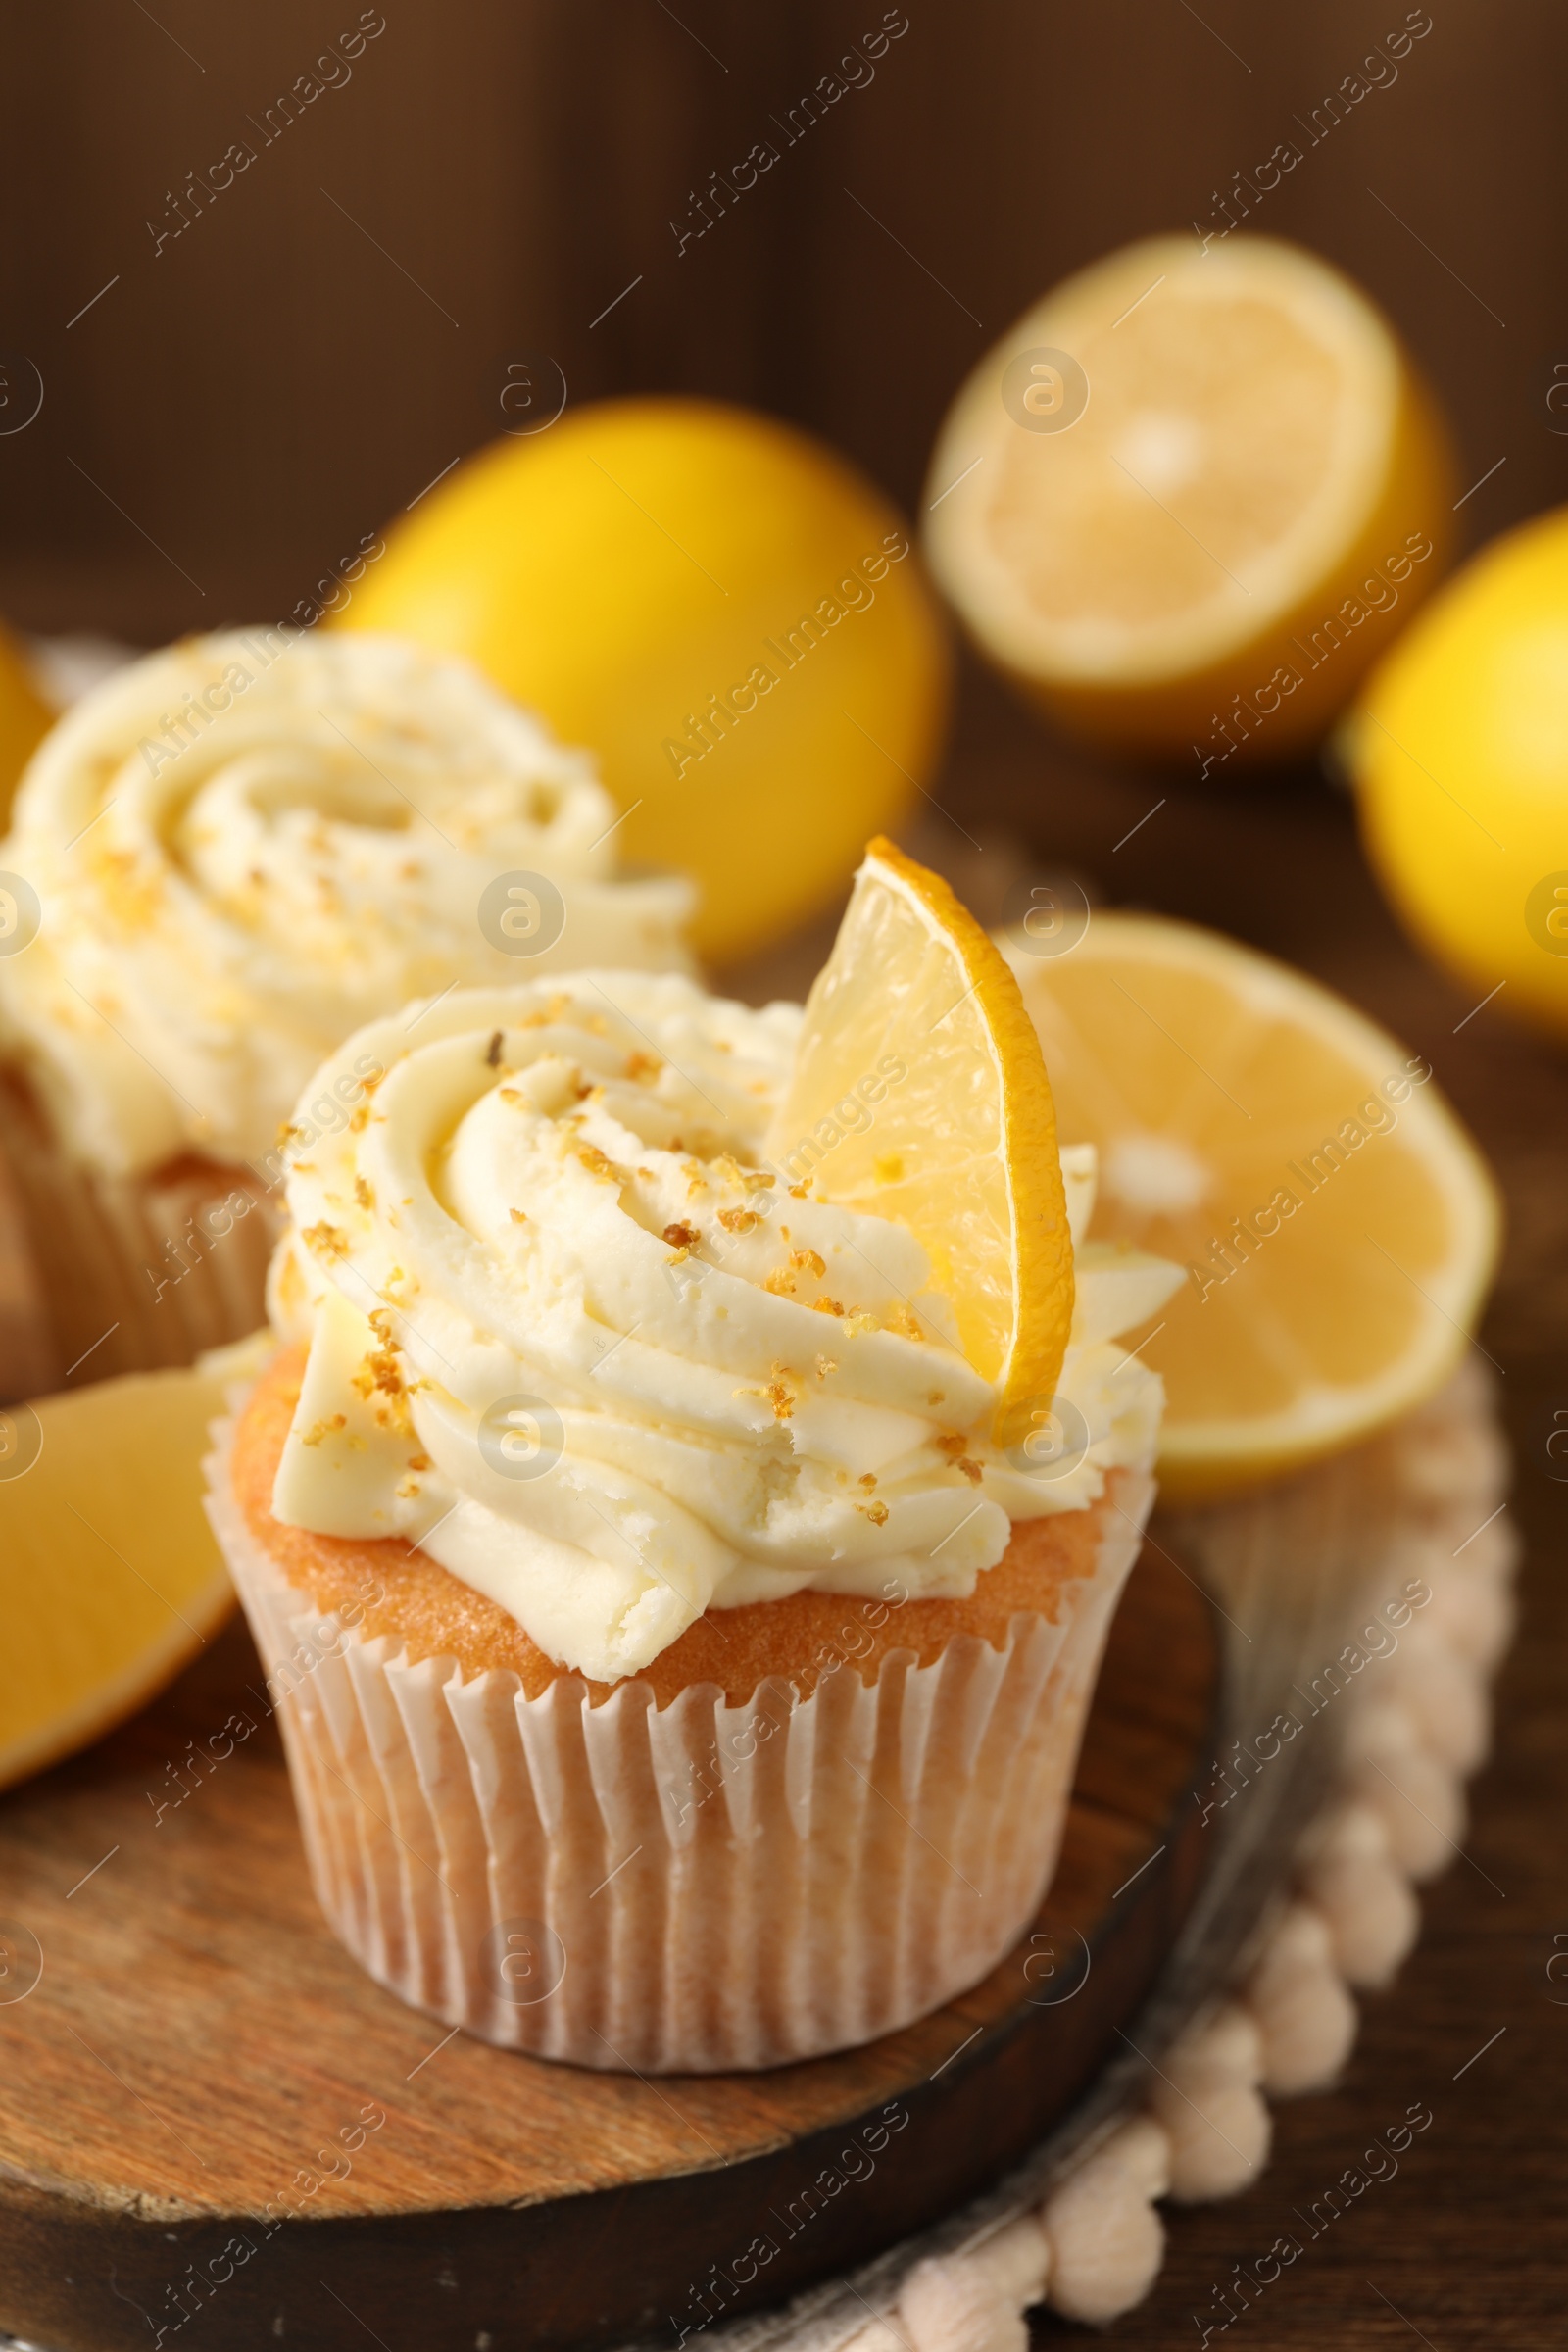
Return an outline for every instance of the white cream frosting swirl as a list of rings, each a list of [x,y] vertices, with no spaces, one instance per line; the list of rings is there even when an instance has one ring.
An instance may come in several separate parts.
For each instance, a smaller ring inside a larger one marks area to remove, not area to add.
[[[319,1060],[362,1023],[455,983],[489,984],[590,963],[653,969],[688,968],[681,933],[693,893],[682,879],[617,880],[614,808],[584,755],[565,750],[469,666],[391,637],[255,629],[186,640],[116,672],[74,706],[39,748],[22,784],[0,866],[23,875],[41,901],[41,928],[29,948],[0,962],[0,1038],[28,1064],[74,1155],[115,1173],[145,1170],[187,1149],[230,1162],[261,1157]],[[535,955],[512,955],[479,913],[486,886],[516,873],[545,875],[564,901],[564,927]]]
[[[989,1441],[996,1392],[941,1335],[952,1323],[918,1242],[905,1227],[808,1197],[760,1160],[762,1140],[789,1074],[802,1014],[781,1003],[760,1011],[710,997],[684,977],[607,972],[450,996],[361,1031],[320,1070],[301,1106],[286,1189],[293,1226],[274,1259],[270,1306],[277,1329],[310,1345],[302,1392],[277,1474],[272,1507],[283,1522],[348,1538],[403,1534],[511,1612],[552,1658],[604,1682],[639,1672],[704,1611],[816,1589],[876,1594],[895,1577],[910,1596],[963,1595],[1005,1549],[1011,1521],[1092,1504],[1112,1466],[1152,1461],[1163,1396],[1159,1381],[1111,1338],[1152,1313],[1182,1276],[1167,1263],[1082,1243],[1093,1195],[1093,1152],[1066,1152],[1079,1304],[1056,1403],[1083,1443],[1046,1470]]]

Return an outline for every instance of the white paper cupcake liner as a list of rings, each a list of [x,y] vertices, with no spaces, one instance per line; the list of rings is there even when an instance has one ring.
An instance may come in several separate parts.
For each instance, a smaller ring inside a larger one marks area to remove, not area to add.
[[[196,1160],[141,1177],[108,1177],[80,1165],[62,1149],[43,1110],[14,1072],[0,1076],[5,1153],[34,1271],[44,1299],[62,1378],[80,1363],[82,1379],[190,1363],[200,1351],[248,1337],[264,1323],[266,1271],[280,1226],[280,1204],[248,1169]]]
[[[874,1686],[840,1666],[803,1699],[775,1681],[736,1707],[712,1685],[693,1686],[661,1712],[647,1684],[627,1682],[598,1708],[571,1675],[530,1699],[510,1670],[466,1676],[450,1656],[411,1661],[399,1643],[315,1612],[249,1531],[230,1490],[231,1423],[217,1424],[207,1504],[273,1688],[317,1898],[342,1942],[376,1980],[412,2005],[498,2044],[591,2067],[665,2074],[761,2068],[852,2046],[897,2029],[966,1989],[1005,1955],[1036,1913],[1055,1865],[1080,1740],[1110,1616],[1137,1552],[1153,1483],[1140,1479],[1102,1529],[1093,1573],[1064,1586],[1059,1622],[1019,1614],[1003,1648],[966,1637],[922,1668],[909,1650],[886,1655]]]

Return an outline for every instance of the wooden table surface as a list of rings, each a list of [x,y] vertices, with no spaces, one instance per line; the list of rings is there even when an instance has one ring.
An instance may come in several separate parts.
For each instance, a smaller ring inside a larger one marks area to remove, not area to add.
[[[1004,864],[1008,832],[1048,870],[1075,870],[1106,900],[1207,921],[1312,970],[1431,1057],[1439,1080],[1489,1154],[1507,1198],[1508,1235],[1501,1275],[1481,1338],[1496,1362],[1517,1462],[1512,1513],[1525,1544],[1520,1634],[1497,1683],[1495,1754],[1473,1786],[1464,1858],[1422,1893],[1422,1938],[1392,1989],[1363,2001],[1359,2040],[1339,2088],[1275,2108],[1274,2157],[1256,2186],[1232,2202],[1172,2214],[1166,2267],[1150,2300],[1108,2332],[1118,2346],[1198,2344],[1213,2288],[1286,2230],[1304,2236],[1298,2217],[1412,2101],[1426,2102],[1436,2120],[1389,2181],[1370,2190],[1307,2249],[1222,2340],[1260,2352],[1332,2343],[1342,2352],[1424,2342],[1435,2352],[1560,2347],[1568,2340],[1568,1469],[1545,1452],[1554,1409],[1568,1401],[1568,1046],[1548,1047],[1476,1002],[1418,958],[1389,916],[1358,852],[1351,804],[1315,769],[1263,778],[1219,796],[1147,773],[1107,770],[1052,741],[995,686],[971,672],[941,800],[986,847],[979,855],[936,812],[923,837],[933,854],[946,834],[950,864],[983,906],[985,867]],[[1129,841],[1122,838],[1164,796],[1165,804]]]

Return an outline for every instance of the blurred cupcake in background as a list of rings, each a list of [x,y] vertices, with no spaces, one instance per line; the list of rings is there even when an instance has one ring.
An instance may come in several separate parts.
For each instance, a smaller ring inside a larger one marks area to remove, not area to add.
[[[265,1266],[277,1229],[280,1132],[313,1070],[353,1029],[420,996],[587,962],[645,969],[684,968],[692,887],[679,878],[629,879],[616,873],[615,809],[584,754],[565,750],[468,665],[389,637],[318,637],[261,627],[184,641],[121,670],[86,695],[49,733],[23,777],[0,860],[17,910],[0,954],[0,1070],[7,1153],[50,1304],[61,1375],[82,1360],[84,1376],[188,1361],[199,1348],[244,1336],[262,1320]],[[319,1127],[343,1126],[363,1099],[368,1070],[344,1072],[305,1115]]]

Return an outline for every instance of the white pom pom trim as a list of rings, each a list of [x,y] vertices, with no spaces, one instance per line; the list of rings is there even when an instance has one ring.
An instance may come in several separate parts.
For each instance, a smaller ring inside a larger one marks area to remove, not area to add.
[[[1132,2309],[1152,2288],[1164,2253],[1160,2199],[1194,2203],[1233,2195],[1255,2180],[1267,2161],[1271,2124],[1263,2096],[1298,2095],[1332,2082],[1350,2052],[1358,2019],[1349,1989],[1387,1984],[1414,1943],[1420,1919],[1412,1885],[1446,1865],[1464,1833],[1464,1778],[1484,1761],[1490,1738],[1490,1673],[1507,1645],[1514,1615],[1508,1584],[1517,1547],[1505,1518],[1493,1518],[1507,1483],[1507,1459],[1483,1388],[1466,1373],[1398,1434],[1399,1474],[1425,1524],[1401,1544],[1400,1561],[1432,1588],[1426,1615],[1411,1622],[1395,1670],[1352,1699],[1339,1793],[1304,1843],[1293,1897],[1278,1914],[1235,1996],[1189,2025],[1164,2056],[1144,2107],[1082,2154],[1038,2206],[960,2251],[919,2260],[905,2278],[896,2308],[844,2338],[840,2352],[1028,2352],[1024,2311],[1043,2300],[1065,2318],[1102,2325]]]

